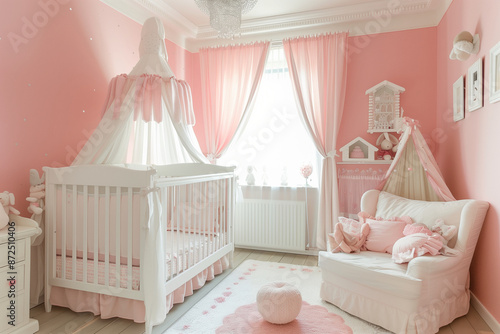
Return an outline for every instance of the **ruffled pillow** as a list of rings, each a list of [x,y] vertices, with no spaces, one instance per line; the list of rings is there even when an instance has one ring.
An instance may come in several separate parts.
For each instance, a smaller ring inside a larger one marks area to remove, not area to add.
[[[395,263],[406,263],[416,257],[421,256],[426,254],[435,255],[439,254],[440,250],[443,246],[440,236],[436,232],[429,235],[427,233],[417,232],[419,233],[410,234],[401,238],[394,243],[392,251],[392,258]]]
[[[394,244],[392,252],[392,258],[395,263],[406,263],[416,257],[426,255],[436,255],[441,254],[451,256],[455,256],[458,252],[448,247],[447,246],[448,241],[454,237],[457,232],[457,228],[452,225],[446,225],[442,219],[437,219],[430,230],[426,225],[417,223],[406,226],[403,231],[404,237],[400,239]]]
[[[367,250],[378,252],[392,253],[394,243],[405,235],[403,233],[405,226],[412,223],[412,219],[408,216],[387,218],[375,217],[361,211],[358,215],[360,219],[360,222],[369,224],[370,229],[364,247]]]
[[[361,223],[355,220],[343,217],[339,217],[339,222],[335,226],[333,233],[328,234],[331,250],[333,253],[340,252],[350,253],[359,251],[364,244],[369,231],[369,225],[366,223]]]

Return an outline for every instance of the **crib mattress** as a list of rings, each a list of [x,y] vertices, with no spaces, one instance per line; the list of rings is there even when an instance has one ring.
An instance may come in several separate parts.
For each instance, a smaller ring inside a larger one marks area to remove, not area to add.
[[[215,235],[195,235],[196,239],[188,242],[189,238],[193,239],[193,234],[181,232],[170,231],[166,233],[166,240],[169,244],[166,251],[165,264],[166,280],[173,275],[180,273],[211,253],[211,250],[220,242],[224,242],[223,237]],[[138,291],[140,287],[140,268],[137,264],[140,262],[132,260],[134,264],[130,267],[126,264],[119,264],[118,277],[117,276],[116,264],[113,257],[109,262],[108,284],[106,284],[106,264],[103,256],[99,256],[97,263],[97,284],[102,285],[117,286],[117,278],[119,281],[119,287],[126,289],[128,288],[129,277],[131,277],[131,288]],[[92,283],[96,283],[95,276],[94,259],[84,259],[78,256],[75,260],[76,273],[75,274],[76,281],[83,282],[84,272],[83,274],[85,260],[87,264],[87,278],[86,282]],[[62,278],[62,264],[65,260],[65,278],[69,280],[73,280],[73,258],[69,256],[64,257],[60,255],[56,255],[56,278]],[[177,248],[179,252],[171,252]],[[180,245],[179,250],[176,245]]]

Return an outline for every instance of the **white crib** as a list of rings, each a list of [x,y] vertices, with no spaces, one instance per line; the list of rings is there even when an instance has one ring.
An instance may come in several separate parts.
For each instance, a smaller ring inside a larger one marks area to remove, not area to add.
[[[142,166],[87,165],[61,168],[44,168],[46,175],[46,252],[45,305],[47,313],[51,310],[51,289],[56,287],[140,301],[144,301],[146,333],[150,333],[153,326],[163,322],[169,309],[166,305],[167,296],[217,261],[224,257],[231,259],[234,248],[233,225],[233,213],[235,193],[235,179],[233,168],[201,164],[179,164],[173,165],[148,167]]]

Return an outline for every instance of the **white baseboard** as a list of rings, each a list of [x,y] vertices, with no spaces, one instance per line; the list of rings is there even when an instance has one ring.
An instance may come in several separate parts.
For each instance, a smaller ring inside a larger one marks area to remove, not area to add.
[[[489,312],[481,303],[473,293],[471,291],[471,304],[476,310],[479,314],[492,330],[495,334],[500,334],[500,324]]]

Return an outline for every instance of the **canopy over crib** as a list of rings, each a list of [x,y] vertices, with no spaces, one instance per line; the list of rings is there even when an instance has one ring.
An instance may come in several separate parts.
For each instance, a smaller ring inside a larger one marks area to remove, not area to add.
[[[390,193],[410,199],[430,201],[450,201],[455,200],[444,180],[437,164],[428,146],[419,129],[418,121],[409,118],[405,118],[403,126],[403,130],[396,155],[383,180],[379,186],[380,189]]]
[[[94,132],[76,158],[72,165],[93,164],[155,164],[160,165],[176,163],[208,162],[202,154],[192,128],[195,123],[190,86],[186,82],[175,78],[167,62],[168,58],[164,40],[165,32],[160,20],[156,18],[150,18],[143,25],[139,50],[140,60],[129,74],[118,75],[111,80],[108,98],[102,119]]]

